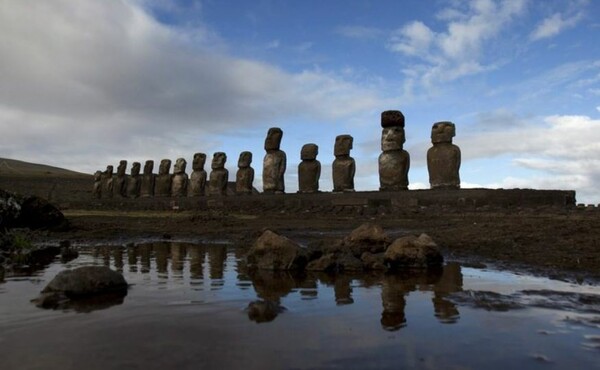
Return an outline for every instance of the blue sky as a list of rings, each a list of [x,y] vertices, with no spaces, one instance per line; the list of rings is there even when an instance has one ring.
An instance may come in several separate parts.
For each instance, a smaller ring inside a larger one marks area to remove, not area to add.
[[[463,187],[576,189],[579,202],[600,203],[600,50],[600,2],[583,0],[311,1],[246,1],[96,0],[25,2],[18,0],[3,0],[0,6],[0,156],[59,166],[90,173],[123,159],[134,161],[186,158],[190,165],[194,152],[227,152],[230,177],[234,179],[239,152],[252,150],[259,190],[264,138],[269,126],[281,127],[284,132],[282,148],[288,154],[287,188],[291,193],[297,189],[296,171],[303,143],[318,143],[322,165],[321,190],[330,190],[335,135],[350,134],[355,137],[352,155],[357,161],[356,188],[361,191],[378,189],[377,161],[380,136],[379,114],[382,110],[399,109],[406,115],[406,148],[411,155],[410,188],[428,188],[425,159],[432,123],[450,119],[457,127],[456,143],[464,154],[461,172]]]

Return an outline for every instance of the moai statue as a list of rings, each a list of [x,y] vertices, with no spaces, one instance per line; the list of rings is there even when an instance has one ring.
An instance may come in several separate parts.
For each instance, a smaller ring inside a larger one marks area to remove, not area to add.
[[[427,152],[427,162],[430,186],[433,189],[439,188],[456,189],[460,189],[460,181],[459,172],[461,161],[461,155],[460,148],[452,143],[452,139],[455,135],[455,125],[451,122],[444,121],[435,123],[432,127],[431,138],[433,145]]]
[[[195,153],[194,156],[192,165],[193,171],[190,178],[190,196],[205,196],[205,187],[207,178],[207,174],[204,167],[206,160],[206,154],[202,153]]]
[[[214,153],[212,162],[211,166],[212,170],[210,174],[209,181],[209,195],[227,195],[227,191],[228,179],[229,174],[227,169],[225,169],[225,163],[227,158],[225,153],[221,152]]]
[[[336,137],[334,150],[334,154],[336,158],[333,163],[333,180],[334,192],[353,192],[354,190],[355,160],[350,155],[350,151],[353,147],[353,137],[349,135],[340,135]]]
[[[155,188],[155,174],[153,174],[154,161],[150,160],[145,161],[144,171],[142,177],[141,182],[140,197],[153,197]]]
[[[102,194],[102,171],[97,171],[94,173],[94,177],[93,196],[96,198],[101,198]]]
[[[252,194],[253,190],[254,170],[251,166],[252,158],[252,153],[248,151],[245,151],[240,154],[238,162],[238,170],[236,174],[236,194]]]
[[[133,162],[130,175],[127,181],[127,198],[138,198],[140,195],[142,180],[140,173],[141,164],[138,162]]]
[[[155,180],[155,196],[160,197],[170,197],[171,195],[172,175],[169,173],[171,165],[171,160],[167,159],[162,159],[159,168],[159,172]]]
[[[286,168],[286,153],[280,150],[280,145],[283,133],[280,128],[269,128],[264,147],[267,153],[264,158],[263,165],[263,189],[264,193],[284,193],[285,189],[284,180],[284,175]]]
[[[402,148],[405,141],[405,130],[404,132],[405,120],[403,114],[399,111],[390,110],[382,112],[381,117],[382,134],[381,141],[381,146],[382,152],[379,157],[379,167],[380,191],[391,191],[408,190],[408,175],[410,164],[410,154]]]
[[[188,176],[185,172],[187,164],[184,158],[177,158],[174,168],[174,172],[172,180],[171,193],[172,197],[183,197],[187,196],[188,182]]]
[[[113,194],[113,167],[112,165],[108,165],[106,171],[103,172],[102,177],[102,195],[106,198],[112,198]]]
[[[127,161],[125,160],[121,160],[117,169],[117,175],[114,184],[113,188],[114,193],[120,197],[126,197],[127,195],[126,190],[127,192],[127,177],[126,173]]]
[[[298,167],[298,174],[299,188],[298,193],[315,193],[319,191],[319,182],[321,171],[321,163],[316,159],[318,154],[318,145],[311,143],[304,145],[301,150],[301,162]]]

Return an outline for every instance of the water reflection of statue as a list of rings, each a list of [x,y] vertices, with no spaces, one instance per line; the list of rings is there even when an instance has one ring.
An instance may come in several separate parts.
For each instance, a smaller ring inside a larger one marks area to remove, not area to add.
[[[171,268],[175,275],[176,272],[179,278],[181,278],[183,270],[184,265],[184,261],[186,254],[186,249],[184,244],[180,243],[172,242],[170,246],[171,258]]]
[[[211,286],[216,287],[220,287],[224,285],[222,280],[224,276],[225,263],[227,256],[227,251],[225,246],[219,246],[215,245],[208,248],[209,268],[209,276],[211,280]]]
[[[156,261],[156,269],[160,278],[168,278],[168,267],[169,247],[168,243],[161,242],[153,244],[153,248],[154,254]]]
[[[455,304],[448,300],[447,298],[450,294],[461,291],[463,283],[462,279],[461,266],[457,263],[449,263],[444,266],[442,275],[438,282],[433,287],[434,296],[432,299],[435,315],[441,323],[454,323],[458,321],[459,317],[459,312]]]
[[[286,271],[271,271],[258,269],[250,271],[249,275],[259,300],[251,302],[247,307],[247,311],[249,319],[258,323],[271,321],[275,319],[279,313],[286,310],[280,303],[282,298],[298,287],[302,277],[295,276],[291,273]]]
[[[190,260],[190,275],[191,279],[203,279],[204,275],[204,266],[205,256],[206,252],[204,247],[199,245],[195,245],[188,248]]]
[[[142,273],[149,273],[150,271],[152,248],[153,247],[149,244],[139,245],[139,247],[141,270]]]
[[[386,330],[394,331],[406,326],[407,320],[405,315],[406,297],[412,291],[433,291],[432,301],[434,310],[434,315],[441,323],[455,323],[459,317],[459,312],[455,305],[445,298],[450,294],[462,290],[462,276],[459,264],[449,263],[441,269],[430,269],[426,271],[406,271],[393,274],[386,274],[383,279],[382,286],[382,299],[383,311],[381,317],[381,325]]]
[[[127,252],[129,269],[130,272],[137,272],[137,262],[138,250],[137,246],[133,245],[129,245],[127,248]]]

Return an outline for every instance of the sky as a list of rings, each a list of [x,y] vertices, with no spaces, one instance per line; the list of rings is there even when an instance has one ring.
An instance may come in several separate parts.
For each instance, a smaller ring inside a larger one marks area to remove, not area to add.
[[[281,149],[287,153],[286,192],[296,192],[301,145],[316,142],[322,167],[320,189],[332,190],[331,169],[335,136],[348,133],[354,137],[352,155],[357,164],[356,190],[377,190],[381,132],[380,115],[383,110],[401,110],[406,118],[406,150],[411,154],[410,189],[429,188],[426,157],[432,124],[439,121],[453,121],[457,127],[454,143],[462,149],[461,187],[565,189],[577,190],[577,202],[600,204],[600,0],[378,0],[278,1],[190,0],[0,0],[0,156],[92,173],[122,159],[137,161],[186,158],[190,174],[193,153],[227,152],[230,179],[234,179],[240,151],[254,152],[255,185],[260,191],[264,140],[269,127],[280,127],[284,132]]]

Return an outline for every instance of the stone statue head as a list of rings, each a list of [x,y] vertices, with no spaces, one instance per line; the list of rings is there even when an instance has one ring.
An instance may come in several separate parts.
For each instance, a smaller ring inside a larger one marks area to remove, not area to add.
[[[174,166],[174,174],[180,174],[185,173],[186,168],[187,164],[186,160],[183,158],[178,158]]]
[[[381,147],[382,151],[388,151],[399,150],[403,149],[403,145],[405,141],[405,133],[404,128],[397,126],[382,128]]]
[[[170,169],[171,165],[171,160],[167,159],[162,159],[159,168],[159,175],[165,175],[169,174]]]
[[[106,169],[105,173],[108,177],[112,177],[113,173],[113,167],[112,165],[108,165]]]
[[[194,171],[200,171],[204,170],[204,168],[206,160],[206,154],[202,153],[195,153],[193,159],[192,167]]]
[[[125,176],[126,172],[127,162],[126,160],[121,160],[117,169],[117,176]]]
[[[268,130],[267,136],[265,142],[264,148],[266,151],[273,150],[279,150],[282,138],[283,132],[280,128],[274,127]]]
[[[339,156],[348,156],[350,153],[350,151],[353,147],[353,137],[349,135],[340,135],[336,137],[336,139],[334,149],[334,154],[336,157]]]
[[[397,110],[389,110],[381,113],[381,124],[382,128],[397,126],[404,128],[405,126],[405,118],[401,111]]]
[[[250,167],[252,160],[252,153],[248,151],[244,151],[240,153],[240,154],[238,162],[238,167],[241,168],[245,168]]]
[[[102,171],[99,170],[94,173],[94,181],[96,182],[101,180],[102,175]]]
[[[154,161],[152,160],[147,160],[145,163],[144,169],[144,173],[145,175],[149,175],[152,174],[154,165]]]
[[[139,176],[140,172],[141,164],[138,162],[133,162],[131,169],[131,176]]]
[[[431,140],[433,144],[440,143],[451,143],[452,139],[455,135],[455,125],[451,122],[447,121],[438,122],[433,124],[431,134]]]
[[[226,160],[227,158],[225,153],[223,152],[215,152],[213,156],[213,161],[212,159],[211,167],[213,170],[218,169],[223,169],[225,166]]]
[[[318,154],[318,147],[315,143],[304,144],[301,150],[301,160],[316,160],[316,158]]]

